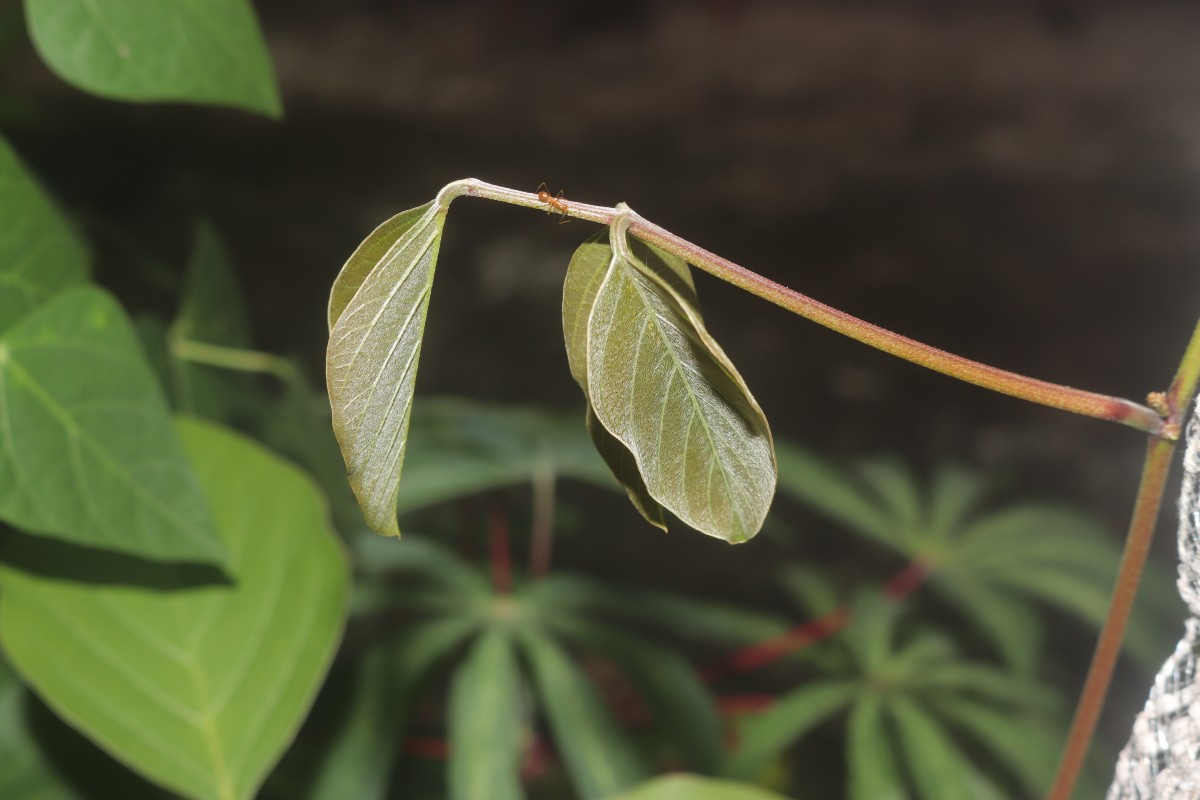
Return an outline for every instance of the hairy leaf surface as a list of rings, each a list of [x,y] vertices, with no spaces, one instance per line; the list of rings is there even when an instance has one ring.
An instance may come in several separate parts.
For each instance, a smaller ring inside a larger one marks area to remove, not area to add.
[[[100,289],[80,287],[62,293],[0,336],[0,518],[24,529],[88,545],[162,560],[222,561],[227,552],[216,531],[202,490],[179,442],[156,381],[146,363],[128,319],[112,299]]]
[[[339,641],[346,602],[347,569],[345,555],[328,525],[326,504],[310,478],[251,442],[206,422],[182,421],[179,430],[215,514],[219,530],[233,556],[227,568],[233,583],[200,582],[186,567],[126,559],[118,579],[88,552],[68,552],[52,560],[35,536],[9,544],[0,573],[0,639],[16,670],[56,712],[116,757],[154,781],[186,797],[225,800],[250,798],[290,741],[311,702]],[[106,583],[77,582],[66,575],[86,574]],[[37,565],[37,572],[14,565]]]
[[[334,429],[347,465],[349,479],[369,527],[382,534],[399,535],[396,514],[399,481],[405,453],[419,355],[446,208],[432,203],[398,215],[379,227],[356,249],[333,286],[329,310],[331,329],[327,360],[327,374]]]
[[[26,19],[35,47],[51,69],[67,82],[99,96],[131,101],[178,101],[232,106],[276,118],[283,112],[271,64],[253,9],[247,0],[25,0]]]
[[[85,247],[56,206],[24,168],[7,142],[0,136],[0,229],[0,332],[10,326],[59,291],[88,280],[88,256]]]
[[[613,249],[587,316],[586,391],[599,422],[630,451],[650,496],[690,526],[706,534],[733,542],[745,541],[759,531],[774,493],[776,474],[772,438],[765,417],[731,362],[705,329],[683,263],[640,243],[628,243],[616,228],[609,239]],[[579,286],[589,286],[603,259],[593,255],[580,267]],[[568,331],[568,351],[575,350],[574,363],[579,361],[577,336]],[[579,323],[567,321],[577,332]]]

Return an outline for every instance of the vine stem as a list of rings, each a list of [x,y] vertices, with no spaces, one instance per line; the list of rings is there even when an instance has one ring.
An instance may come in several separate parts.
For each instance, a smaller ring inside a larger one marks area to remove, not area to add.
[[[679,257],[714,276],[822,326],[897,357],[978,386],[1035,403],[1086,416],[1121,423],[1155,436],[1163,434],[1163,418],[1156,410],[1136,402],[1043,381],[967,359],[895,333],[810,298],[710,252],[646,220],[626,207],[620,209],[556,199],[553,206],[533,194],[497,186],[474,179],[464,179],[444,186],[436,201],[443,209],[458,195],[479,197],[525,207],[541,209],[607,225],[619,214],[629,217],[628,233]]]

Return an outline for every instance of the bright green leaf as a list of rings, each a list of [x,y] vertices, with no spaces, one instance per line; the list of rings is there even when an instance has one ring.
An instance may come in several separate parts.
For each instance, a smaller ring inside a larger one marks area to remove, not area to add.
[[[61,290],[86,281],[88,274],[88,257],[86,249],[62,214],[20,162],[8,143],[0,136],[0,240],[0,333]]]
[[[396,514],[398,488],[407,439],[418,362],[439,244],[447,207],[434,203],[398,215],[379,227],[354,252],[333,286],[330,302],[331,333],[327,357],[327,376],[334,429],[347,465],[349,478],[369,528],[383,534],[399,536]]]
[[[373,645],[362,658],[355,673],[344,721],[333,733],[332,747],[324,757],[314,785],[306,800],[384,800],[388,795],[388,789],[401,745],[410,709],[422,680],[437,661],[444,656],[470,633],[473,626],[458,620],[423,623],[397,636]]]
[[[625,735],[616,725],[597,690],[552,640],[533,630],[523,630],[521,639],[524,651],[532,668],[538,693],[553,732],[556,747],[561,756],[577,792],[585,800],[605,797],[633,786],[647,777],[647,770]]]
[[[99,96],[130,101],[177,101],[231,106],[277,118],[283,113],[270,61],[252,6],[244,0],[25,0],[27,23],[36,49],[53,71],[70,84]]]
[[[79,543],[157,559],[204,561],[224,560],[226,551],[214,527],[204,496],[179,441],[156,382],[143,356],[129,321],[112,299],[98,288],[78,288],[65,291],[0,336],[0,517],[19,527]]]
[[[347,560],[328,525],[325,501],[308,477],[249,441],[214,426],[195,421],[181,421],[180,432],[232,558],[227,568],[233,584],[197,583],[188,568],[140,561],[126,564],[119,578],[106,574],[100,560],[90,553],[65,553],[49,564],[43,539],[13,540],[0,573],[0,638],[17,671],[55,711],[111,753],[151,779],[189,798],[249,799],[293,737],[314,696],[340,638],[346,598]],[[60,576],[81,568],[105,583],[82,583]],[[41,563],[37,574],[12,564]]]
[[[672,774],[656,778],[629,791],[608,799],[610,800],[785,800],[782,796],[751,785],[685,774]]]
[[[888,728],[881,694],[874,691],[862,692],[850,712],[847,727],[848,800],[908,800],[909,795],[904,785]]]
[[[451,690],[449,711],[450,759],[448,766],[449,793],[452,800],[521,800],[525,797],[520,778],[520,762],[525,735],[521,704],[521,683],[513,649],[507,631],[494,628],[477,642],[455,676]]]
[[[798,739],[852,702],[862,688],[855,681],[824,681],[810,683],[781,697],[767,710],[746,720],[740,728],[735,749],[728,758],[721,773],[736,778],[753,779],[759,776],[773,760],[777,759]]]
[[[775,490],[776,472],[771,434],[764,415],[731,362],[707,331],[675,261],[640,243],[630,244],[617,223],[610,236],[613,250],[587,318],[587,394],[599,422],[631,452],[650,496],[690,526],[706,534],[735,543],[749,539],[760,529]],[[590,268],[597,269],[601,259],[589,259]]]

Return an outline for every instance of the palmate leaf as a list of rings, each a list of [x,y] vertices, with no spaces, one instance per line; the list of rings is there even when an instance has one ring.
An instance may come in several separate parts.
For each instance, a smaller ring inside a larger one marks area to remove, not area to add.
[[[88,255],[82,243],[55,205],[23,167],[6,141],[0,136],[0,219],[5,220],[0,226],[0,333],[61,290],[86,281],[88,272]]]
[[[68,289],[0,335],[0,518],[28,531],[149,558],[179,561],[223,561],[227,552],[215,530],[203,493],[181,446],[155,380],[141,352],[130,323],[116,303],[98,288]]]
[[[909,796],[904,784],[885,715],[884,695],[877,691],[866,691],[855,701],[847,723],[848,800],[908,800]]]
[[[26,19],[35,47],[52,70],[69,83],[100,96],[131,101],[179,101],[233,106],[275,118],[282,116],[281,104],[270,61],[249,0],[203,0],[25,0]]]
[[[525,797],[520,778],[520,757],[523,749],[524,727],[521,711],[521,682],[509,632],[495,627],[479,639],[456,674],[451,691],[449,717],[451,756],[448,766],[449,793],[451,800],[521,800]]]
[[[447,208],[435,202],[397,215],[377,228],[352,255],[334,283],[329,305],[330,339],[327,357],[327,374],[333,426],[348,469],[349,480],[370,528],[382,534],[399,536],[396,514],[398,486],[406,447],[416,375],[433,276]]]
[[[327,506],[309,477],[245,439],[203,422],[181,421],[180,432],[232,557],[228,569],[232,583],[199,583],[185,568],[142,561],[127,563],[119,583],[80,583],[61,576],[67,569],[98,574],[94,556],[84,552],[59,555],[52,561],[35,536],[10,542],[0,574],[0,640],[15,669],[55,711],[113,755],[152,780],[188,798],[235,800],[252,797],[270,768],[289,743],[314,696],[340,638],[346,599],[347,569],[345,557],[327,522]],[[13,565],[41,564],[37,573]]]
[[[735,543],[749,539],[760,529],[775,490],[776,472],[772,438],[765,417],[731,362],[705,329],[683,263],[647,246],[629,242],[620,216],[610,230],[610,256],[605,264],[601,250],[573,259],[575,293],[564,295],[564,319],[569,357],[577,374],[580,368],[579,320],[586,317],[586,394],[598,421],[632,454],[648,496],[698,531]],[[575,297],[575,310],[567,311]]]

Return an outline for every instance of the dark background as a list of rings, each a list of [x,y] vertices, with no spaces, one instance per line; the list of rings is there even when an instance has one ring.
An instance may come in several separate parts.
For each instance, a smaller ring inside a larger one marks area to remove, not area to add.
[[[1167,384],[1200,309],[1200,15],[1189,3],[1021,2],[578,2],[421,2],[273,0],[257,4],[281,84],[287,119],[277,124],[228,110],[118,104],[90,98],[51,76],[23,38],[16,2],[2,3],[7,43],[0,56],[3,131],[97,246],[97,275],[138,310],[170,311],[197,217],[210,217],[230,243],[264,349],[300,354],[320,374],[328,287],[343,261],[370,229],[393,213],[425,202],[452,179],[470,176],[532,191],[542,180],[571,199],[604,204],[626,201],[653,221],[762,274],[871,321],[963,355],[1044,379],[1137,399]],[[1088,508],[1120,532],[1132,502],[1144,441],[1136,432],[998,397],[876,353],[701,275],[698,284],[710,327],[739,367],[781,436],[840,460],[893,451],[923,471],[948,460],[986,470],[1015,498],[1052,498]],[[418,390],[564,408],[581,404],[562,354],[557,302],[566,261],[593,226],[467,199],[456,202],[446,230]],[[564,547],[565,561],[598,572],[736,598],[758,597],[773,544],[758,541],[735,550],[679,532],[663,538],[638,526],[630,513],[614,538]],[[815,521],[798,546],[814,563],[855,561],[857,546]],[[1145,692],[1147,678],[1132,671],[1120,684],[1112,731],[1119,740]],[[1080,681],[1092,639],[1076,630],[1057,640],[1068,656],[1064,687]],[[1167,534],[1157,548],[1168,567],[1174,543]]]

